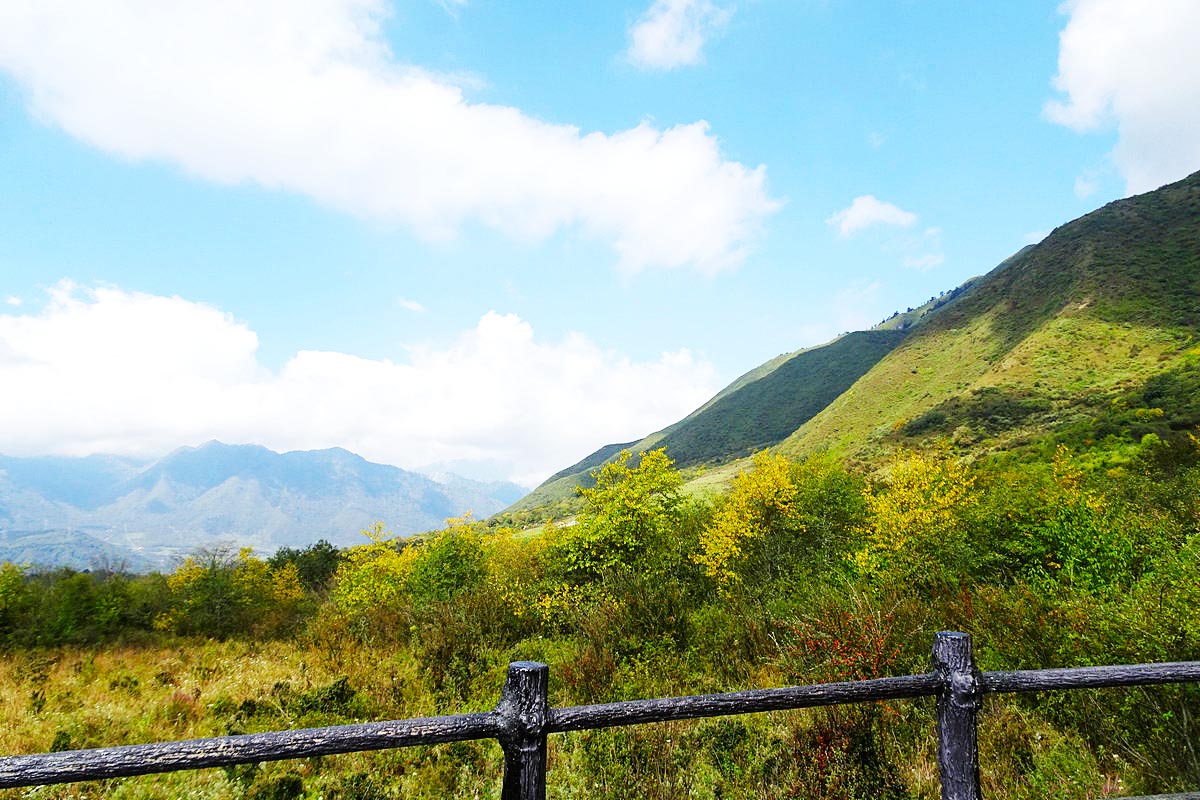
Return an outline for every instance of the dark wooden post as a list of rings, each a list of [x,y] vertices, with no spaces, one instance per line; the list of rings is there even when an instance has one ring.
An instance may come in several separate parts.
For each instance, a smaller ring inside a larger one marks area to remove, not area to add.
[[[546,784],[547,736],[545,729],[548,713],[548,665],[523,661],[510,663],[501,698],[495,710],[503,717],[503,731],[499,738],[505,758],[501,800],[546,800]]]
[[[938,757],[943,800],[980,800],[980,788],[976,720],[981,703],[980,676],[974,664],[971,637],[967,634],[943,631],[936,634],[933,649],[933,671],[941,680],[937,701],[938,735]]]

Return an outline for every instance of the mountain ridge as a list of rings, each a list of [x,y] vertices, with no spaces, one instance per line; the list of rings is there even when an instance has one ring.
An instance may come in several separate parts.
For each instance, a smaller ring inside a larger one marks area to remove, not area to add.
[[[748,371],[687,417],[626,446],[607,445],[538,487],[504,513],[516,522],[571,512],[574,485],[588,485],[588,472],[623,449],[644,450],[662,446],[691,479],[692,489],[724,484],[744,465],[747,451],[770,448],[797,459],[822,450],[867,467],[900,448],[945,445],[968,457],[1020,447],[1091,415],[1102,414],[1101,397],[1114,402],[1154,377],[1187,362],[1200,330],[1200,172],[1154,191],[1115,201],[1058,227],[1038,243],[1025,246],[987,272],[911,310],[893,315],[868,331],[852,332],[820,346],[784,354]],[[823,367],[837,366],[847,338],[894,330],[898,339],[876,359],[860,358],[847,385],[806,385],[799,368],[790,380],[785,369],[811,361]],[[723,406],[726,425],[697,424]],[[772,427],[761,423],[773,413]]]
[[[360,543],[361,530],[380,520],[396,534],[406,535],[442,527],[446,519],[472,512],[482,517],[504,508],[525,490],[504,482],[483,483],[457,477],[442,482],[397,467],[374,463],[342,448],[277,453],[259,445],[228,445],[212,440],[197,447],[181,447],[156,460],[143,462],[114,456],[20,458],[0,455],[0,560],[14,554],[43,565],[81,567],[80,558],[66,557],[63,542],[75,535],[82,557],[129,564],[161,566],[200,547],[221,546],[231,542],[268,552],[281,546],[305,546],[323,538],[340,547]]]
[[[780,443],[780,451],[795,458],[820,449],[868,461],[895,445],[915,443],[912,436],[891,436],[938,405],[991,390],[1043,402],[1060,416],[1080,411],[1098,395],[1112,395],[1128,389],[1184,358],[1200,327],[1200,181],[1199,173],[1153,192],[1118,200],[1055,229],[1040,243],[999,264],[958,301],[928,318],[919,330],[836,401]],[[876,419],[871,431],[856,420]]]

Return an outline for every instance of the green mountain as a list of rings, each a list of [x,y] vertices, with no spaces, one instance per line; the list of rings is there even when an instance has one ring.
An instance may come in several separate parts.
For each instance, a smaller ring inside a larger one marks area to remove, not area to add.
[[[771,446],[796,459],[821,450],[867,465],[902,447],[948,446],[970,456],[1040,447],[1060,441],[1116,451],[1133,446],[1144,433],[1177,437],[1200,421],[1200,172],[1150,193],[1120,200],[1054,230],[1043,242],[1022,249],[986,274],[868,330],[848,334],[822,346],[782,355],[748,372],[686,418],[639,441],[605,447],[554,476],[507,511],[515,522],[571,512],[574,486],[587,483],[589,472],[624,449],[637,451],[660,447],[693,477],[693,485],[722,482],[735,474],[748,454]]]
[[[590,472],[625,449],[637,452],[664,447],[678,467],[693,467],[706,464],[724,463],[777,444],[831,403],[906,337],[903,330],[876,330],[848,333],[823,346],[781,355],[745,374],[683,420],[633,443],[606,445],[578,463],[558,472],[507,511],[527,513],[539,508],[554,515],[572,510],[575,486],[591,484]]]
[[[927,316],[900,345],[837,399],[780,443],[780,451],[794,457],[825,449],[867,462],[899,446],[917,446],[943,437],[961,449],[978,452],[1012,449],[1108,414],[1114,401],[1128,404],[1154,376],[1193,368],[1200,319],[1200,178],[1198,174],[1150,193],[1118,201],[1055,230],[1045,240],[1001,264],[952,303]]]

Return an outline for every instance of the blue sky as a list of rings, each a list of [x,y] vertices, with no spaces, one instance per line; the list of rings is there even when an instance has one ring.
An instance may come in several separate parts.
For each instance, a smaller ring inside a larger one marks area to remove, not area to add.
[[[136,0],[0,0],[0,386],[0,452],[16,455],[111,452],[150,456],[213,438],[289,449],[339,446],[410,469],[448,462],[467,474],[505,476],[532,484],[607,442],[633,440],[687,414],[722,386],[768,358],[870,325],[985,271],[1058,225],[1126,194],[1146,191],[1200,169],[1200,5],[1184,0],[965,3],[930,0],[641,0],[563,4],[445,0],[220,0],[143,3]]]

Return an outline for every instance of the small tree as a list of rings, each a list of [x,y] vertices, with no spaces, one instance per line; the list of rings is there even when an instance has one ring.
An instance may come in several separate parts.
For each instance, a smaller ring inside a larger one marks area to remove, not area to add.
[[[661,552],[674,520],[674,514],[681,502],[682,479],[663,449],[639,453],[637,466],[630,466],[631,452],[624,450],[613,460],[592,472],[595,483],[592,487],[576,489],[586,503],[578,525],[564,530],[558,546],[559,554],[569,573],[577,578],[594,579],[614,570],[639,569],[655,571],[655,556]]]
[[[154,621],[157,628],[187,635],[203,635],[221,637],[247,633],[270,634],[279,633],[292,619],[303,594],[295,564],[288,562],[277,568],[254,555],[252,548],[242,548],[235,557],[227,548],[201,551],[185,560],[167,579],[171,607]]]
[[[332,578],[341,562],[343,557],[342,553],[328,541],[322,539],[305,548],[299,549],[284,547],[279,548],[269,561],[272,569],[277,569],[290,562],[295,565],[300,582],[308,592],[323,592],[327,590]]]
[[[25,618],[31,602],[31,594],[28,587],[23,569],[9,562],[2,562],[0,566],[0,644],[18,639],[18,633],[26,633],[22,629],[27,622]]]
[[[917,453],[905,453],[892,463],[885,483],[867,492],[866,499],[868,515],[865,531],[868,541],[854,556],[855,565],[865,575],[875,577],[886,575],[899,581],[939,579],[961,575],[972,554],[964,515],[979,499],[973,489],[974,479],[965,465],[948,458]]]
[[[793,480],[791,463],[782,457],[763,451],[754,456],[752,469],[738,474],[729,493],[715,511],[711,522],[702,535],[700,552],[695,555],[695,560],[704,567],[708,575],[724,586],[741,583],[751,562],[760,560],[752,557],[757,545],[765,538],[780,535],[783,528],[791,527],[795,520],[797,486]]]
[[[469,521],[469,517],[448,520],[449,526],[426,544],[418,548],[407,581],[408,588],[417,603],[449,602],[457,596],[480,586],[486,575],[486,558],[480,535]]]
[[[331,597],[334,606],[351,616],[367,615],[376,610],[397,607],[405,597],[408,578],[411,574],[416,553],[413,547],[397,548],[391,532],[385,532],[383,522],[378,522],[370,529],[362,531],[370,543],[349,549],[334,576],[334,586]]]

